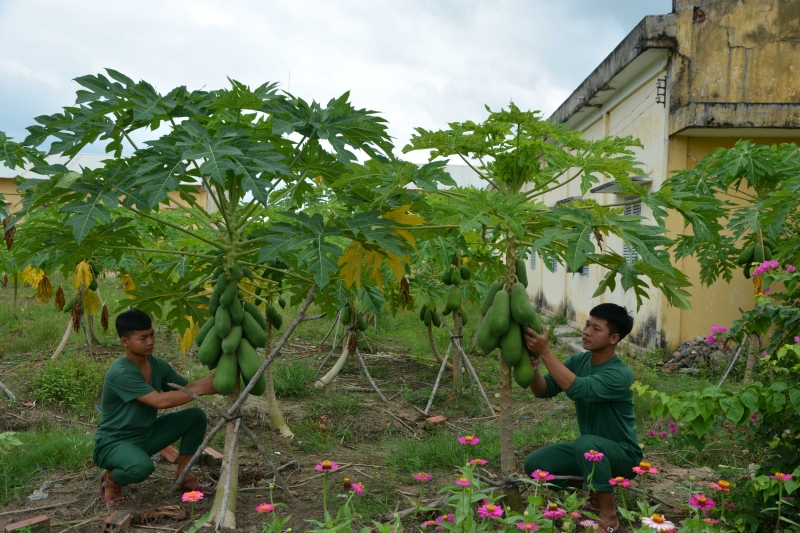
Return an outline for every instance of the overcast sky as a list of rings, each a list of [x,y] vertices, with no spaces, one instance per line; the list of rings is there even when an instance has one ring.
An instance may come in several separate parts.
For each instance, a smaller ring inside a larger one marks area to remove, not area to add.
[[[75,84],[73,78],[112,67],[136,80],[145,79],[163,93],[180,84],[192,89],[224,87],[228,76],[253,86],[272,80],[304,99],[324,102],[350,89],[353,105],[379,111],[388,121],[398,149],[405,145],[415,127],[442,128],[449,121],[485,118],[484,103],[495,109],[512,100],[523,109],[539,109],[549,116],[645,15],[670,13],[672,0],[541,0],[515,1],[427,0],[212,1],[0,0],[0,130],[20,141],[36,115],[53,113],[74,102]]]

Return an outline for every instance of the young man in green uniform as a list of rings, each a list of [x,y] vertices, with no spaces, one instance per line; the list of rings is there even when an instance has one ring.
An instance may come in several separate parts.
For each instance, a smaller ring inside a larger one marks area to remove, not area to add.
[[[641,462],[642,452],[637,439],[631,387],[634,381],[630,367],[615,355],[615,347],[633,328],[633,319],[624,307],[609,303],[597,305],[592,311],[583,329],[583,346],[587,351],[573,354],[562,363],[549,348],[546,327],[540,336],[530,328],[525,329],[527,348],[541,357],[530,359],[535,371],[531,390],[537,398],[549,398],[563,392],[575,403],[580,437],[574,442],[559,443],[544,447],[528,455],[524,463],[525,472],[529,475],[536,470],[544,470],[556,475],[581,476],[582,482],[555,481],[563,488],[569,485],[590,491],[589,480],[594,467],[590,494],[592,501],[599,509],[600,526],[602,531],[614,532],[620,527],[614,504],[614,492],[609,480],[619,476],[630,478],[634,475],[632,468]],[[588,461],[584,454],[597,452],[604,454],[600,462]],[[543,376],[539,370],[540,360],[547,368],[550,374]]]
[[[126,354],[113,363],[105,376],[103,385],[101,422],[94,436],[95,444],[93,460],[98,467],[106,469],[101,478],[101,501],[113,504],[124,502],[121,486],[144,481],[155,470],[151,456],[179,439],[181,440],[176,475],[176,480],[203,440],[208,419],[202,409],[195,407],[159,416],[156,411],[186,404],[193,399],[190,395],[169,387],[167,383],[176,383],[199,395],[215,394],[213,374],[192,383],[175,372],[169,364],[162,360],[151,356],[154,346],[154,331],[150,317],[140,310],[130,309],[117,316],[116,327]],[[212,487],[199,483],[195,477],[186,475],[181,488],[188,491],[194,490],[207,491]]]

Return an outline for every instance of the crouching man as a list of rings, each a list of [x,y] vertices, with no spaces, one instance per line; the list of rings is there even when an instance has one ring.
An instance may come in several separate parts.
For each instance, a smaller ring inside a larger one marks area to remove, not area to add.
[[[630,367],[615,354],[615,346],[632,331],[633,320],[625,308],[607,302],[592,309],[584,327],[582,337],[584,352],[573,354],[562,363],[549,348],[546,328],[540,336],[528,327],[525,332],[527,348],[541,357],[531,359],[535,372],[531,390],[537,398],[549,398],[563,392],[575,403],[578,427],[581,435],[576,441],[552,444],[535,451],[527,456],[523,465],[528,475],[540,470],[556,475],[581,477],[582,481],[553,481],[564,489],[568,485],[590,491],[591,502],[599,512],[600,530],[613,533],[620,527],[614,503],[613,486],[608,482],[617,477],[631,478],[634,474],[632,468],[641,462],[642,454],[637,437],[631,387],[634,380]],[[547,368],[550,374],[543,376],[539,370],[540,360]]]
[[[124,502],[121,487],[144,481],[154,470],[152,455],[180,439],[180,446],[176,477],[180,475],[203,440],[208,419],[202,409],[195,407],[159,416],[157,410],[176,407],[187,403],[193,399],[189,394],[170,388],[167,383],[176,383],[189,389],[197,395],[216,394],[213,384],[213,374],[192,383],[175,372],[167,362],[152,356],[155,336],[150,317],[140,310],[132,309],[120,314],[116,320],[116,328],[126,354],[114,361],[103,380],[101,421],[94,436],[95,444],[93,459],[95,465],[106,470],[101,477],[101,500],[109,505]],[[209,491],[213,487],[199,483],[195,476],[185,476],[181,489],[185,491]]]

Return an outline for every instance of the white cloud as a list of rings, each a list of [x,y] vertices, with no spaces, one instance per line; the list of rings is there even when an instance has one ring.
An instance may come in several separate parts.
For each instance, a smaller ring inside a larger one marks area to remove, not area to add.
[[[598,2],[594,0],[540,1],[406,0],[295,1],[219,1],[215,0],[111,2],[88,0],[59,1],[29,0],[22,2],[0,0],[0,48],[6,52],[0,63],[0,129],[19,139],[35,115],[52,113],[73,102],[77,85],[68,80],[112,66],[135,79],[145,79],[164,92],[177,85],[214,88],[226,85],[226,75],[253,86],[275,80],[298,96],[325,102],[349,89],[355,106],[379,110],[389,123],[399,149],[406,143],[414,127],[441,128],[449,121],[484,118],[484,103],[496,109],[513,99],[520,107],[552,112],[644,15],[669,12],[669,0]],[[410,157],[421,161],[422,153]]]

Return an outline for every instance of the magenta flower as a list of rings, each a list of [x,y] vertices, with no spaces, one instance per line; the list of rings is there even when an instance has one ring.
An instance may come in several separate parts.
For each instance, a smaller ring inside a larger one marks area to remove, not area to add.
[[[764,294],[767,295],[771,292],[771,287],[767,287],[764,291]]]
[[[711,334],[709,334],[705,339],[707,344],[714,344],[716,341],[715,336]]]
[[[582,514],[580,512],[575,511],[567,513],[570,516],[575,519],[581,518],[582,516]]]
[[[716,334],[728,332],[728,328],[725,326],[718,326],[714,324],[713,326],[712,324],[711,330],[712,334]]]
[[[358,496],[362,496],[363,494],[363,490],[364,490],[362,482],[352,483],[352,488]]]
[[[594,462],[600,462],[604,458],[604,454],[595,450],[591,450],[588,452],[584,453],[584,456],[587,461]]]
[[[679,433],[678,432],[678,428],[676,423],[672,420],[670,420],[669,425],[669,427],[670,433],[675,434]]]
[[[651,429],[648,434],[649,437],[654,438],[656,436],[656,432],[652,429]]]
[[[629,487],[631,483],[630,480],[620,476],[619,476],[609,480],[609,484],[613,486],[616,486]]]
[[[470,466],[471,465],[478,465],[482,466],[487,464],[489,462],[483,459],[477,458],[478,459],[473,459],[469,461]]]
[[[665,439],[667,436],[668,435],[667,432],[663,431],[659,434],[662,439]]]
[[[642,524],[657,531],[668,531],[674,529],[675,525],[671,522],[666,520],[662,515],[654,514],[650,517],[642,517]]]
[[[439,523],[445,521],[445,520],[451,522],[451,523],[455,523],[455,519],[454,514],[450,513],[449,514],[443,515],[440,516],[435,519],[435,523]]]
[[[593,520],[588,519],[580,522],[579,524],[588,530],[598,529],[598,523]]]
[[[640,475],[649,474],[653,475],[658,474],[658,470],[655,468],[653,468],[649,462],[642,461],[638,466],[631,468],[634,472]]]
[[[334,471],[338,469],[339,465],[335,462],[327,460],[325,460],[315,466],[316,471],[329,472]]]
[[[719,523],[719,521],[715,519],[711,518],[704,518],[703,521],[708,524],[713,525],[715,525]]]
[[[775,479],[782,482],[785,481],[792,479],[792,475],[790,474],[785,474],[780,472],[776,472],[776,474],[772,476],[770,476],[770,478]]]
[[[562,518],[566,514],[566,510],[561,508],[555,503],[550,503],[542,512],[544,518],[552,520],[557,520]]]
[[[190,491],[182,494],[182,502],[189,502],[194,503],[203,500],[204,494],[200,491]]]
[[[461,477],[454,483],[457,485],[463,487],[468,487],[471,485],[470,481],[463,477]]]
[[[541,482],[546,482],[554,479],[553,475],[546,471],[540,470],[538,469],[531,473],[531,477],[536,481]]]
[[[724,504],[724,508],[727,509],[735,509],[736,506],[737,505],[731,502],[725,502]]]
[[[786,271],[789,272],[794,272],[796,269],[796,267],[792,265],[787,265],[786,267]]]
[[[689,502],[690,506],[704,511],[709,510],[715,507],[715,502],[703,494],[695,494],[690,497]]]
[[[751,413],[749,417],[752,423],[756,423],[758,418],[756,413]]]
[[[274,510],[274,505],[267,503],[262,503],[256,507],[256,511],[259,513],[263,514],[271,512]]]
[[[460,436],[457,440],[462,444],[469,445],[477,445],[480,441],[481,440],[477,437],[469,435],[461,437]]]
[[[534,523],[526,522],[519,522],[516,527],[520,530],[529,533],[535,531],[540,527]]]
[[[796,343],[800,343],[800,335],[796,336],[794,336],[794,340]]]
[[[425,520],[421,525],[422,529],[426,529],[428,526],[436,524],[434,520]]]
[[[477,511],[479,516],[483,518],[500,518],[503,514],[503,508],[490,503],[479,507]]]
[[[720,480],[717,484],[717,482],[711,482],[710,487],[716,490],[724,492],[730,492],[730,484],[729,482],[724,480]]]
[[[415,474],[414,473],[413,477],[416,481],[421,482],[426,482],[431,480],[432,478],[432,474],[421,472],[419,472]]]

